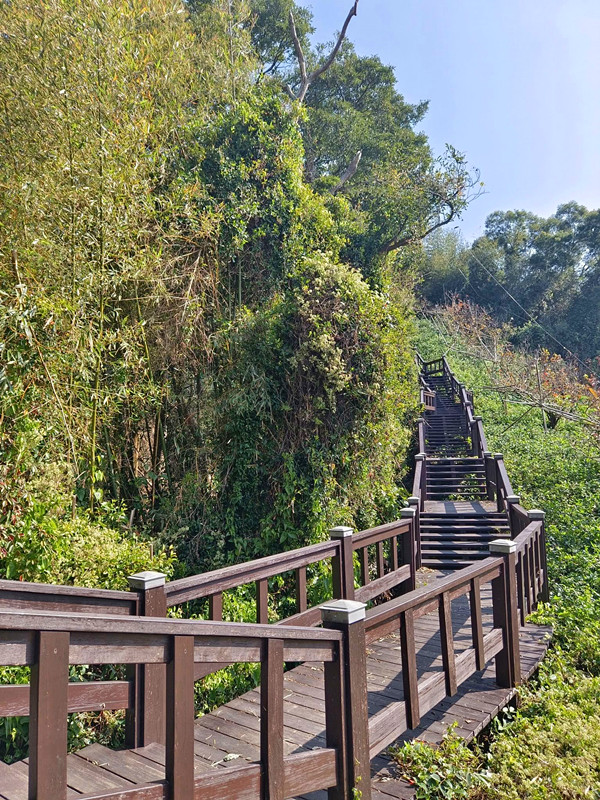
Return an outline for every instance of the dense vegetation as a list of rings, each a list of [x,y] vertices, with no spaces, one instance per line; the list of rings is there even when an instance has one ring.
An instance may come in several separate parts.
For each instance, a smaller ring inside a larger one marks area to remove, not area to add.
[[[534,348],[545,347],[564,356],[573,353],[583,360],[595,360],[591,367],[597,372],[600,347],[600,210],[589,210],[573,201],[559,206],[555,214],[545,219],[525,211],[498,211],[487,217],[484,235],[467,247],[455,232],[441,232],[427,243],[423,269],[423,294],[431,303],[443,302],[446,295],[457,294],[488,309],[498,322],[511,322],[513,342]]]
[[[310,48],[311,14],[288,0],[246,3],[216,0],[129,2],[46,0],[41,3],[2,3],[0,151],[0,282],[1,518],[4,533],[0,567],[4,575],[33,580],[81,580],[82,575],[52,558],[75,527],[95,550],[93,530],[104,529],[118,552],[121,584],[134,541],[137,564],[161,565],[175,547],[180,571],[205,568],[320,538],[331,524],[344,522],[363,527],[394,514],[403,489],[401,478],[415,403],[410,345],[413,295],[410,262],[419,239],[463,208],[471,179],[461,155],[454,151],[438,160],[415,128],[426,108],[407,104],[395,88],[393,71],[375,58],[360,58],[346,39],[328,68],[301,93],[303,62],[314,72],[328,65],[329,48]],[[357,173],[346,173],[358,149],[362,155]],[[105,585],[107,581],[89,571],[86,582]],[[24,561],[21,551],[46,554]],[[142,540],[153,542],[155,562]]]
[[[520,691],[521,704],[517,711],[509,709],[494,724],[490,740],[474,752],[451,737],[439,753],[432,753],[426,745],[407,746],[397,754],[402,765],[417,783],[419,798],[454,797],[497,799],[563,800],[567,798],[596,798],[600,796],[600,466],[597,423],[600,419],[589,379],[577,377],[577,370],[556,356],[516,350],[509,345],[510,330],[498,328],[488,315],[464,303],[437,310],[436,314],[420,324],[419,347],[427,359],[446,352],[458,377],[475,390],[476,411],[483,415],[489,443],[495,452],[503,452],[512,483],[527,508],[543,508],[546,512],[551,603],[536,613],[535,620],[554,625],[554,644],[535,681]],[[533,383],[537,390],[536,363],[541,363],[542,391],[553,392],[556,412],[566,415],[550,419],[537,404],[523,405],[521,398]],[[567,418],[577,410],[577,419]]]

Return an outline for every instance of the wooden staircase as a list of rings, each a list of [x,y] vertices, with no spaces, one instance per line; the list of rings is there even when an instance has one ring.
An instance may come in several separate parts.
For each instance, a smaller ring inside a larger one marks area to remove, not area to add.
[[[498,510],[497,503],[489,500],[493,496],[487,475],[486,460],[480,446],[480,437],[473,435],[472,401],[447,367],[444,359],[430,364],[421,364],[421,380],[428,393],[435,397],[424,412],[421,445],[426,464],[420,520],[422,566],[440,570],[457,570],[487,557],[489,553],[489,541],[503,537],[510,538],[510,526],[506,510]]]
[[[352,800],[359,793],[363,800],[414,800],[415,789],[396,774],[384,750],[399,737],[439,743],[448,726],[458,722],[457,734],[469,741],[503,708],[544,657],[551,631],[528,623],[527,617],[548,595],[544,513],[523,508],[512,491],[501,454],[489,454],[481,420],[473,414],[472,398],[442,359],[421,364],[425,418],[418,422],[419,454],[416,459],[413,495],[397,520],[358,533],[346,526],[333,527],[330,540],[169,582],[158,572],[143,572],[129,577],[130,592],[0,581],[0,666],[30,667],[31,685],[0,685],[0,717],[29,716],[30,758],[10,765],[0,761],[0,800],[328,800]],[[194,706],[195,682],[238,662],[260,664],[261,684],[199,719]],[[95,743],[69,754],[67,744],[68,713],[125,709],[126,749],[115,751]],[[223,622],[223,593],[254,583],[256,623]],[[287,582],[297,602],[292,614],[270,624],[269,589],[273,578]],[[315,567],[331,576],[331,598],[310,607],[307,577]],[[109,666],[111,679],[69,680],[69,665]],[[168,609],[203,601],[209,620],[171,618]],[[420,564],[452,572],[419,571]],[[128,667],[119,676],[113,665]]]

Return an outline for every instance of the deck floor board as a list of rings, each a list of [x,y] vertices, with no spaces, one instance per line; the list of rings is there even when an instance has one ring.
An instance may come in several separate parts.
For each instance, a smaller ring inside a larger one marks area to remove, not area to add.
[[[260,691],[254,689],[195,721],[195,770],[196,776],[238,764],[258,762],[260,752]],[[398,743],[418,738],[432,743],[439,743],[450,726],[455,725],[457,734],[467,740],[477,736],[514,694],[514,689],[500,689],[495,682],[494,660],[465,681],[452,698],[447,698],[424,716],[419,727],[400,736]],[[114,752],[96,743],[68,756],[69,797],[164,780],[165,748],[157,744],[131,751]],[[284,753],[291,754],[325,746],[324,682],[322,666],[313,664],[303,664],[287,672],[284,678]],[[368,702],[370,716],[404,699],[399,635],[392,634],[369,645],[367,655]],[[415,633],[419,679],[442,672],[442,665],[438,616],[432,612],[416,620]],[[372,800],[407,800],[414,797],[414,790],[400,776],[394,762],[383,753],[372,760]],[[544,656],[548,644],[549,630],[528,624],[520,630],[522,671],[524,679],[529,677]],[[27,765],[22,762],[11,767],[0,764],[0,800],[27,800]],[[466,595],[452,601],[452,616],[456,656],[471,646],[470,606]],[[489,585],[481,587],[483,630],[491,630],[491,592]],[[328,794],[323,791],[300,796],[296,800],[326,800]],[[420,576],[420,583],[439,577],[439,573],[424,571]]]

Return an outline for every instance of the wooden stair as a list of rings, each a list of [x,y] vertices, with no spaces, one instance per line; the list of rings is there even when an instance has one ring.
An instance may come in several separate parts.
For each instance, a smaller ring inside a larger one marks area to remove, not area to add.
[[[436,411],[425,411],[425,452],[427,456],[426,483],[426,498],[420,524],[421,533],[422,565],[428,568],[442,570],[457,570],[489,556],[489,542],[496,538],[511,537],[507,513],[496,511],[495,503],[487,503],[488,493],[484,458],[473,455],[473,447],[467,427],[464,408],[454,393],[449,377],[445,373],[440,375],[427,375],[427,384],[436,394]],[[463,511],[453,507],[455,502],[462,503]],[[433,511],[435,502],[441,507]]]

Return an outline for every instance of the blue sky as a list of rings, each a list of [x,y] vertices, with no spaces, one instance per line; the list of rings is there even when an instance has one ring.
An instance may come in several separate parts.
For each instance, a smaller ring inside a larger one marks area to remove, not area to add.
[[[600,208],[600,0],[360,0],[358,16],[351,23],[349,35],[361,55],[377,54],[383,62],[395,66],[399,90],[409,102],[430,100],[429,112],[420,128],[426,132],[435,151],[441,152],[448,141],[467,155],[469,162],[480,169],[486,193],[472,204],[459,224],[467,240],[482,233],[486,216],[493,211],[521,208],[548,217],[560,203],[575,200],[590,208]],[[317,41],[332,40],[351,5],[351,0],[306,0],[313,12]]]

